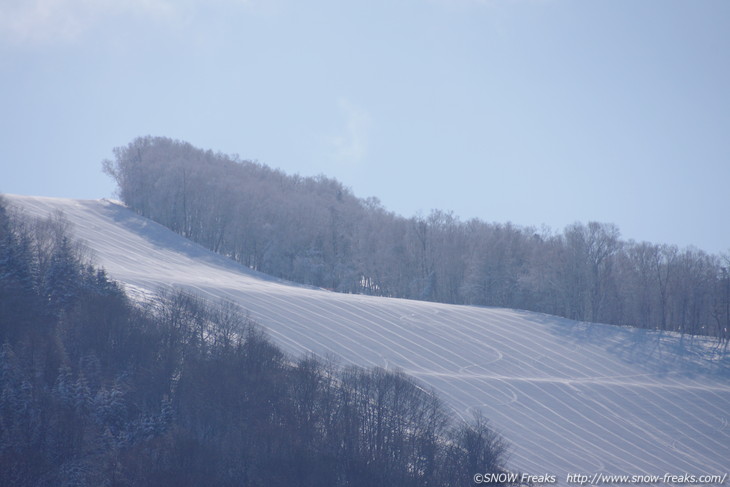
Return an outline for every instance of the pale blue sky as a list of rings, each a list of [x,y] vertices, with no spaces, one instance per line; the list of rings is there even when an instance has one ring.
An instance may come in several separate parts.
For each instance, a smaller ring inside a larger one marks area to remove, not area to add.
[[[730,251],[730,2],[698,0],[388,0],[351,1],[235,0],[0,0],[0,192],[80,198],[111,197],[114,185],[100,170],[100,161],[139,135],[162,135],[304,175],[325,174],[339,179],[360,197],[378,196],[386,207],[407,217],[434,208],[449,210],[462,217],[561,229],[571,222],[596,220],[618,224],[623,238],[698,247],[711,252]]]

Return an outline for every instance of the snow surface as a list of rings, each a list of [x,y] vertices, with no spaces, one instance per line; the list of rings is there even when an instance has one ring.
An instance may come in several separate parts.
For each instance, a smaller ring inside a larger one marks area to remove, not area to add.
[[[510,467],[532,474],[554,474],[562,484],[569,473],[592,474],[598,472],[635,475],[692,474],[726,474],[730,468],[730,359],[707,340],[685,340],[644,330],[578,322],[543,314],[507,309],[451,305],[388,298],[340,294],[276,280],[206,250],[117,203],[6,195],[7,200],[31,215],[43,216],[61,210],[73,225],[71,230],[94,250],[97,263],[139,297],[166,286],[185,287],[207,298],[232,300],[240,304],[286,351],[298,356],[307,351],[339,357],[345,363],[401,369],[435,389],[457,414],[466,417],[479,408],[511,444]]]

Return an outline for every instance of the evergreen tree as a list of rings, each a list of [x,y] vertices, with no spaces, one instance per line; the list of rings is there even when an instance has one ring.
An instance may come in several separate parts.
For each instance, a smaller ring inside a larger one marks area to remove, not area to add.
[[[80,273],[80,264],[73,250],[68,237],[64,235],[60,239],[56,244],[50,260],[50,264],[47,272],[44,278],[44,295],[49,302],[50,307],[55,313],[59,313],[63,309],[69,309],[78,295],[81,278]]]

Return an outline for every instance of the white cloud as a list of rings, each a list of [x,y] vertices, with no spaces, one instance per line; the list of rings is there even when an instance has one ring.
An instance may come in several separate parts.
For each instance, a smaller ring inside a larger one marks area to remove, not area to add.
[[[366,155],[371,122],[369,114],[363,109],[355,105],[349,100],[341,97],[338,101],[338,107],[344,119],[344,124],[341,134],[330,138],[330,142],[333,149],[333,157],[339,164],[354,165],[358,164]]]
[[[160,17],[170,16],[174,11],[174,4],[167,0],[126,0],[121,2],[113,0],[4,0],[0,5],[0,35],[11,42],[19,44],[40,44],[69,41],[78,38],[91,28],[106,18],[123,14],[130,14]]]
[[[190,19],[195,11],[211,5],[253,5],[255,0],[218,0],[214,1],[196,0],[0,0],[0,39],[16,44],[46,44],[71,41],[80,38],[88,31],[107,19],[122,16],[138,17],[159,21]]]

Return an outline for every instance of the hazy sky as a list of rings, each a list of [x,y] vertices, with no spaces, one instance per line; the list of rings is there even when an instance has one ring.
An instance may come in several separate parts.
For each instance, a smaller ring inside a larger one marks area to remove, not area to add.
[[[698,247],[714,253],[730,249],[730,1],[614,0],[331,0],[0,0],[0,192],[80,198],[111,197],[115,186],[100,170],[100,160],[112,157],[112,149],[144,134],[167,136],[304,175],[326,174],[340,180],[360,197],[377,196],[387,208],[406,216],[439,208],[463,217],[560,229],[575,221],[613,222],[621,228],[623,238]]]

